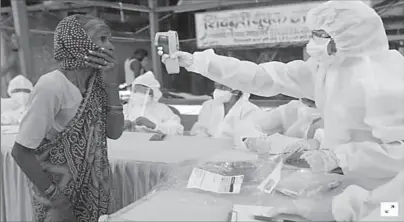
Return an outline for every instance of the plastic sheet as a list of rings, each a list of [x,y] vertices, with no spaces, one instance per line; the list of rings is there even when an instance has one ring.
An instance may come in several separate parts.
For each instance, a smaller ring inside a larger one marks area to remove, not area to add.
[[[311,172],[309,169],[303,169],[292,167],[283,167],[281,179],[275,190],[283,190],[287,189],[293,192],[293,195],[285,195],[278,192],[273,192],[269,194],[263,192],[258,189],[259,184],[272,172],[277,162],[269,160],[258,159],[250,161],[238,161],[234,162],[222,161],[217,162],[211,161],[206,162],[196,161],[188,161],[183,163],[170,173],[156,188],[155,192],[166,190],[181,190],[188,192],[204,193],[209,196],[226,199],[238,204],[268,205],[271,200],[286,199],[292,200],[298,198],[308,198],[321,199],[325,196],[333,196],[342,190],[344,177],[336,174],[318,173]],[[186,189],[188,180],[194,168],[198,168],[226,176],[244,175],[244,181],[240,193],[236,194],[221,194],[194,189]]]
[[[331,198],[338,194],[342,191],[343,186],[340,186],[335,189],[318,189],[322,192],[314,192],[294,197],[284,195],[278,192],[265,193],[257,188],[273,170],[279,160],[273,161],[266,159],[250,159],[245,161],[229,156],[228,159],[237,159],[234,161],[211,160],[206,161],[194,160],[186,161],[174,168],[153,191],[140,200],[109,217],[107,221],[139,221],[150,220],[159,221],[163,220],[176,221],[195,221],[195,218],[208,220],[223,221],[221,218],[231,212],[233,205],[250,205],[272,207],[275,209],[298,209],[305,208],[301,211],[297,211],[295,215],[289,215],[284,219],[299,220],[307,220],[300,217],[308,218],[310,212],[315,211],[318,206],[330,206]],[[239,193],[230,193],[222,194],[191,188],[187,189],[188,180],[194,168],[200,168],[211,172],[229,176],[244,175],[245,179]],[[287,181],[294,177],[298,178],[296,182],[301,180],[317,178],[321,178],[325,174],[312,173],[306,169],[302,169],[290,167],[284,167],[282,170],[281,181]],[[320,182],[312,186],[302,185],[304,191],[309,190],[316,191],[317,185],[322,188],[323,184]],[[159,214],[152,213],[150,214],[148,209],[152,209],[159,212]],[[329,217],[324,216],[324,220]],[[330,212],[325,209],[324,212]],[[312,174],[312,176],[306,176]]]
[[[337,174],[319,173],[314,173],[307,170],[300,170],[302,171],[297,171],[283,178],[278,185],[276,190],[281,193],[294,198],[303,197],[307,197],[318,196],[337,188],[342,185],[343,177]]]

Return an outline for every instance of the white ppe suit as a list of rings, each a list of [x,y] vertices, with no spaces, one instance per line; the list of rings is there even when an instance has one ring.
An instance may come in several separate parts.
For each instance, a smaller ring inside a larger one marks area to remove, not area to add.
[[[190,60],[192,65],[185,67],[188,71],[202,74],[214,81],[242,91],[262,96],[272,96],[280,93],[299,98],[314,99],[324,121],[324,140],[321,147],[333,150],[338,159],[339,165],[346,175],[351,175],[357,178],[363,178],[388,181],[404,168],[404,145],[397,142],[404,139],[404,62],[404,58],[398,51],[390,50],[382,20],[374,10],[360,1],[328,1],[309,11],[307,17],[307,23],[310,30],[324,30],[331,36],[335,43],[337,51],[334,55],[321,61],[310,59],[306,61],[293,61],[288,63],[272,62],[257,64],[228,57],[216,55],[212,49],[201,52],[195,52]]]
[[[7,91],[11,98],[1,98],[1,124],[18,124],[22,116],[25,111],[25,108],[31,92],[33,88],[33,84],[27,78],[22,75],[18,75],[11,80],[9,84]]]
[[[258,137],[266,135],[271,135],[275,133],[279,133],[289,137],[292,137],[304,139],[313,139],[315,131],[311,126],[321,120],[321,115],[317,109],[309,107],[300,101],[294,100],[286,104],[278,107],[266,112],[262,112],[252,117],[252,120],[243,123],[240,127],[245,128],[241,131],[248,131],[249,137]]]
[[[370,191],[354,185],[350,186],[341,194],[333,198],[332,209],[333,214],[336,221],[404,221],[404,210],[402,210],[402,206],[404,206],[404,171],[402,171],[390,181],[375,189]],[[385,207],[385,203],[389,202],[393,204],[398,203],[398,216],[386,216],[384,215],[394,214],[394,209],[380,209]],[[381,210],[383,210],[383,215],[381,211]]]
[[[250,94],[243,94],[240,98],[229,111],[225,116],[224,109],[224,103],[215,99],[209,100],[203,104],[198,117],[198,120],[193,127],[190,134],[195,135],[210,136],[218,138],[226,138],[233,139],[234,134],[234,130],[242,120],[247,121],[252,114],[262,111],[259,107],[253,104],[249,100]]]
[[[159,82],[155,78],[153,73],[149,71],[143,75],[140,76],[135,79],[132,84],[132,94],[127,104],[123,106],[124,112],[125,120],[135,121],[139,117],[144,117],[148,119],[156,124],[156,130],[169,135],[182,135],[184,128],[181,124],[180,118],[166,105],[158,102],[162,95]],[[137,100],[136,92],[134,94],[134,89],[137,85],[142,85],[152,89],[154,94],[152,99],[147,96],[143,98],[145,99]],[[145,132],[149,132],[147,129]]]

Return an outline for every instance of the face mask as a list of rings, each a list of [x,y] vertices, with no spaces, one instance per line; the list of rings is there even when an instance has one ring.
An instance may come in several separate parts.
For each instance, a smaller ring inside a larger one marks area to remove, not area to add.
[[[318,60],[322,60],[325,58],[329,57],[328,50],[328,46],[331,41],[331,39],[329,38],[323,38],[313,37],[306,46],[306,50],[309,55],[314,58]]]
[[[213,93],[213,97],[214,99],[222,102],[225,103],[229,102],[231,99],[233,94],[229,91],[222,90],[216,89],[215,90]]]
[[[30,94],[21,92],[16,92],[18,93],[13,93],[10,95],[10,99],[11,98],[17,103],[22,104],[20,105],[25,105],[28,101]]]

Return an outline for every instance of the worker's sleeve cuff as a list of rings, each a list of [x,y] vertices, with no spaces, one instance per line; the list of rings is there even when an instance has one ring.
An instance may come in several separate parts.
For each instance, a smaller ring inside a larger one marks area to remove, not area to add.
[[[209,59],[210,55],[214,54],[214,50],[213,49],[209,49],[201,52],[197,52],[193,53],[193,62],[191,66],[185,68],[188,70],[188,71],[204,75],[207,73],[209,63]]]

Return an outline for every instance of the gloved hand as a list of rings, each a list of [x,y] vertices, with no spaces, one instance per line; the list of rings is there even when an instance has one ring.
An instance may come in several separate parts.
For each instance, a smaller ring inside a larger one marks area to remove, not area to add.
[[[288,154],[304,151],[313,150],[317,150],[319,147],[319,143],[318,141],[313,139],[308,139],[310,140],[302,140],[290,145],[285,148],[285,153],[290,153]]]
[[[243,142],[245,143],[247,148],[251,151],[256,152],[259,154],[269,153],[270,149],[270,141],[267,136],[262,136],[260,137],[252,138],[248,138]]]
[[[333,170],[338,167],[338,159],[333,151],[329,150],[309,150],[311,151],[306,151],[301,157],[301,159],[303,159],[309,164],[312,171],[317,172],[329,172]]]
[[[177,51],[171,55],[167,55],[167,54],[162,55],[162,62],[165,64],[168,59],[173,59],[177,58],[179,63],[179,66],[182,67],[187,68],[193,65],[194,59],[193,54],[186,52],[181,51]]]
[[[147,118],[143,117],[139,117],[134,121],[133,125],[138,126],[144,126],[150,129],[154,129],[156,128],[156,124]]]

